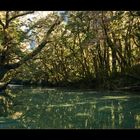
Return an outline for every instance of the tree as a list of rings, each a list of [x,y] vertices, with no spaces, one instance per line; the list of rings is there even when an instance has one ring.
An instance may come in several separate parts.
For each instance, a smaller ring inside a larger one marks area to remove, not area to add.
[[[31,59],[39,53],[46,45],[46,44],[51,42],[50,37],[50,36],[53,31],[61,22],[60,18],[56,14],[52,19],[51,15],[50,18],[46,17],[47,18],[42,18],[34,22],[25,22],[25,24],[23,24],[21,20],[18,18],[23,18],[27,15],[35,13],[32,11],[25,11],[27,12],[21,11],[8,11],[4,12],[1,12],[0,15],[1,15],[0,20],[0,26],[1,24],[0,31],[1,35],[0,36],[1,45],[0,46],[0,89],[6,88],[7,83],[12,79],[12,75],[9,79],[9,77],[8,73],[24,64],[26,62]],[[23,51],[22,48],[22,42],[26,46],[32,36],[35,36],[39,41],[37,45],[33,51],[29,52],[29,50]],[[45,26],[46,30],[42,33],[40,38],[37,38],[37,29],[42,28],[42,26]],[[20,27],[27,26],[30,28],[26,31],[22,31]],[[34,32],[29,34],[33,29]]]
[[[80,84],[80,81],[88,83],[95,84],[94,81],[98,82],[96,84],[106,86],[106,83],[110,82],[110,86],[113,83],[108,80],[113,77],[117,77],[117,75],[126,75],[130,69],[139,63],[139,54],[140,50],[139,39],[139,17],[136,12],[124,11],[69,11],[61,14],[64,20],[63,24],[62,24],[51,34],[50,38],[51,42],[37,55],[30,61],[26,63],[20,68],[20,72],[17,77],[26,77],[26,79],[30,79],[25,69],[31,72],[31,81],[35,82],[42,81],[50,82],[54,84],[58,84],[78,81]],[[37,34],[44,35],[45,25],[41,29],[37,29]],[[32,66],[36,67],[36,70],[32,68],[29,68]],[[43,20],[42,24],[45,22]]]

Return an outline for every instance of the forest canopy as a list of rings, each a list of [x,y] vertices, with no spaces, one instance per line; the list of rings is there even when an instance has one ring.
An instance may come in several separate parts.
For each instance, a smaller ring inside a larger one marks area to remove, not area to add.
[[[126,78],[125,82],[128,84],[128,77],[137,84],[140,80],[140,15],[140,11],[62,11],[50,11],[45,12],[37,11],[1,11],[0,14],[0,82],[2,86],[10,82],[23,83],[30,84],[51,85],[63,86],[70,85],[76,85],[82,82],[86,86],[111,88],[116,86],[116,82],[120,87],[124,83],[124,77]],[[117,79],[118,77],[123,79]],[[114,77],[116,78],[114,82]]]

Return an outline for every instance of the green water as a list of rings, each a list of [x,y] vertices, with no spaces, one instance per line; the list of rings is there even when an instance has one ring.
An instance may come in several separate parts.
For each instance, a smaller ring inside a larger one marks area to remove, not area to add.
[[[135,93],[119,92],[109,92],[89,91],[71,90],[43,88],[23,88],[15,88],[11,91],[15,94],[14,102],[14,106],[12,108],[12,114],[8,117],[21,124],[21,126],[13,124],[15,127],[10,126],[7,128],[45,128],[49,129],[60,128],[74,128],[78,129],[82,128],[91,129],[98,128],[105,129],[112,128],[110,129],[119,128],[140,128],[140,95]],[[0,128],[2,128],[2,124],[0,120]]]

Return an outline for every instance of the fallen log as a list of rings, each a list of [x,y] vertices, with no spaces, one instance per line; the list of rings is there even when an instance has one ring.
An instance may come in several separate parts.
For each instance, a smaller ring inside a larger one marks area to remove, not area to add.
[[[140,86],[127,86],[129,87],[124,87],[118,88],[119,90],[132,91],[140,91]]]

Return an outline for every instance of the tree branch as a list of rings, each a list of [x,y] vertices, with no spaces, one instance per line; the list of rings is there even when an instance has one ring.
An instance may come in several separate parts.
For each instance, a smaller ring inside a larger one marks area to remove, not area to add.
[[[34,11],[27,11],[29,12],[24,12],[20,14],[18,14],[6,20],[6,23],[5,28],[7,28],[10,22],[15,19],[19,17],[23,16],[34,13]],[[6,14],[6,16],[8,12],[9,13],[8,11]],[[8,16],[9,16],[9,15],[8,14]]]
[[[30,14],[34,13],[34,11],[29,11],[27,12],[23,12],[25,13],[18,14],[10,18],[9,21],[10,21],[19,17]]]
[[[18,67],[27,61],[31,59],[35,56],[44,48],[47,43],[51,42],[52,41],[48,41],[48,38],[51,33],[54,29],[55,27],[61,23],[60,20],[57,19],[55,23],[51,26],[43,40],[41,42],[38,46],[34,51],[27,55],[20,61],[14,64],[8,64],[4,66],[6,69],[14,69]]]
[[[5,30],[8,26],[9,21],[8,23],[9,17],[9,11],[6,11],[6,15],[5,24],[5,28],[4,26]]]
[[[3,29],[5,25],[4,24],[1,20],[0,18],[0,25],[2,25]]]

